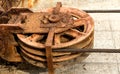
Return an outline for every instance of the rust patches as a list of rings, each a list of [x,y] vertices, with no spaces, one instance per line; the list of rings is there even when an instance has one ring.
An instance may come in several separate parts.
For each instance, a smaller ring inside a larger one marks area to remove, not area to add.
[[[1,12],[4,14],[1,14],[0,19],[0,46],[1,44],[0,51],[0,57],[1,57],[6,60],[12,62],[21,62],[22,60],[21,56],[22,57],[28,62],[36,66],[42,67],[47,65],[50,74],[54,74],[54,66],[59,62],[63,62],[72,59],[76,58],[81,55],[81,53],[77,53],[69,52],[66,53],[62,52],[56,52],[60,54],[55,54],[55,57],[54,55],[55,51],[52,50],[61,50],[64,48],[83,48],[87,47],[90,48],[93,46],[88,47],[88,45],[92,44],[93,39],[94,26],[92,18],[86,13],[77,9],[72,8],[68,8],[62,7],[62,5],[59,1],[56,6],[56,7],[49,9],[44,12],[33,12],[26,8],[12,8],[10,9],[6,12]],[[30,7],[32,7],[35,0],[27,0],[30,1]],[[43,62],[41,59],[41,58],[45,60]],[[2,21],[5,19],[5,22]],[[18,46],[18,49],[15,47]],[[19,50],[19,51],[16,50],[20,49]]]

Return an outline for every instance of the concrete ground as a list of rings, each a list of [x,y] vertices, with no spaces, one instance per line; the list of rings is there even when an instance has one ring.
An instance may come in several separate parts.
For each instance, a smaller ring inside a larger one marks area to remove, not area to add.
[[[120,74],[120,54],[118,53],[91,53],[85,60],[80,63],[77,63],[72,66],[62,68],[58,69],[56,69],[56,74]],[[90,14],[93,18],[95,22],[95,33],[94,38],[95,36],[94,43],[94,48],[114,48],[119,49],[120,47],[120,13],[90,13]],[[40,0],[41,5],[43,3],[45,4],[40,6],[42,7],[40,8],[45,8],[54,6],[56,1],[61,1],[63,2],[63,6],[68,6],[77,8],[82,9],[116,9],[120,9],[120,0],[54,0],[46,0],[46,2],[43,1],[45,0]],[[14,69],[9,68],[2,64],[1,63],[0,70],[0,74],[47,74],[46,70],[42,70],[39,68],[35,68],[37,67],[30,69],[28,67],[28,71],[27,69],[16,69],[15,67],[11,67]],[[49,3],[50,1],[54,4]],[[37,6],[39,9],[40,5]],[[36,10],[38,9],[33,9]]]

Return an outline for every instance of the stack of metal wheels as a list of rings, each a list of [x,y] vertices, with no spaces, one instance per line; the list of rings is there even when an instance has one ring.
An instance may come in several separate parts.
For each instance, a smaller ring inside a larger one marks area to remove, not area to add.
[[[85,21],[85,24],[80,24],[78,27],[69,29],[65,31],[59,33],[55,33],[54,38],[54,42],[52,46],[52,50],[62,49],[65,48],[69,49],[70,48],[80,49],[80,48],[84,49],[85,48],[93,48],[94,36],[94,24],[93,20],[90,15],[85,12],[84,11],[73,8],[69,8],[61,7],[60,10],[60,12],[65,13],[70,13],[75,22],[78,22],[82,20]],[[48,34],[46,33],[37,34],[31,33],[33,34],[17,34],[18,40],[19,46],[20,44],[20,49],[21,55],[25,61],[29,62],[29,63],[34,65],[40,67],[46,68],[47,66],[46,56],[45,49],[45,44]],[[82,53],[62,52],[52,52],[54,67],[55,68],[57,68],[63,66],[67,64],[68,65],[72,64],[73,62],[72,60],[79,59],[75,61],[74,60],[74,63],[79,61],[83,61],[81,59],[81,55],[85,54],[86,53]],[[53,8],[52,8],[44,10],[47,12],[52,12]],[[86,57],[85,55],[84,59]],[[69,61],[70,60],[72,61]]]

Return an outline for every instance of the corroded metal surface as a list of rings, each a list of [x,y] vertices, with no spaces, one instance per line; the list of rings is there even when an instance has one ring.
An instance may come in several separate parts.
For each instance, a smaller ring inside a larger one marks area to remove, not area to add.
[[[54,52],[53,50],[61,49],[62,50],[64,48],[92,48],[93,44],[94,34],[94,24],[92,19],[86,12],[73,8],[68,8],[62,7],[61,3],[58,3],[55,8],[46,9],[45,12],[34,12],[34,13],[30,10],[26,8],[12,8],[7,11],[8,12],[1,11],[0,28],[0,43],[1,47],[0,51],[0,56],[4,59],[8,61],[15,62],[22,62],[24,58],[24,60],[36,66],[41,67],[48,67],[49,71],[50,74],[53,74],[54,68],[56,68],[60,65],[65,65],[60,63],[63,62],[76,58],[82,54],[84,53],[61,52]]]
[[[47,39],[48,39],[48,35],[47,35],[51,28],[55,28],[54,33],[55,31],[54,36],[51,47],[52,47],[53,51],[54,49],[56,50],[58,49],[67,47],[68,48],[84,48],[92,43],[90,42],[93,41],[93,37],[94,33],[93,32],[93,28],[94,24],[91,17],[86,13],[83,11],[78,10],[73,8],[66,8],[62,7],[57,9],[61,9],[57,11],[59,12],[55,12],[55,8],[47,9],[45,13],[31,13],[26,15],[26,19],[27,18],[24,24],[24,26],[25,30],[23,31],[27,34],[17,34],[18,39],[20,40],[19,43],[21,47],[21,52],[24,57],[25,57],[26,61],[27,61],[32,64],[38,66],[39,63],[41,66],[41,62],[46,62],[45,54],[45,50],[46,46],[45,44]],[[60,62],[69,60],[77,57],[81,55],[80,53],[69,53],[53,52],[52,55],[54,56],[53,59],[54,64]],[[36,59],[38,63],[37,64],[33,63],[35,62]],[[55,18],[53,19],[51,19],[51,16]],[[31,62],[31,60],[34,61],[34,62]],[[39,18],[34,18],[37,17]],[[56,55],[54,54],[56,53]],[[27,58],[29,59],[26,59]]]

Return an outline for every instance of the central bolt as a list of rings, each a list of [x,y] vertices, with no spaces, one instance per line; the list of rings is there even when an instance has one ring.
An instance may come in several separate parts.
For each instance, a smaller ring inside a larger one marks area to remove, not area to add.
[[[50,15],[48,19],[49,19],[49,21],[54,23],[59,21],[60,19],[61,18],[57,15]]]

